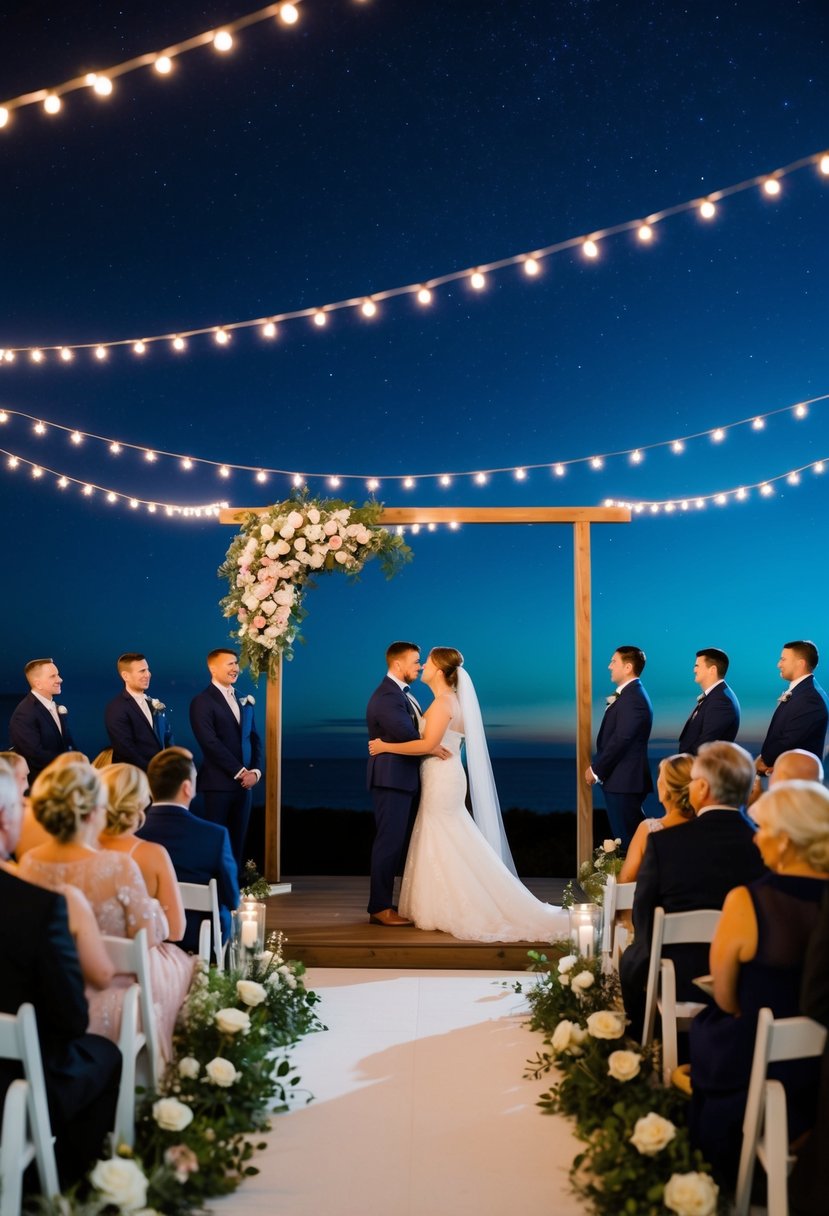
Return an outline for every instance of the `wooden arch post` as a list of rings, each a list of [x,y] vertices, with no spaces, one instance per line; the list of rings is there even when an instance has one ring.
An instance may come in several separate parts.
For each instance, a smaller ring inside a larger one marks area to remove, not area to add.
[[[592,654],[590,525],[594,523],[628,523],[631,517],[629,509],[617,507],[493,507],[489,508],[407,507],[385,507],[379,523],[389,526],[402,526],[457,523],[472,524],[572,524],[574,544],[574,646],[576,694],[577,822],[577,855],[579,863],[591,856],[593,836],[592,811],[592,790],[581,778],[591,759],[592,731]],[[282,663],[280,658],[275,675],[268,679],[265,727],[265,793],[266,797],[265,862],[266,877],[274,883],[281,879],[281,813]],[[265,513],[269,508],[234,508],[221,510],[219,517],[221,524],[238,525],[248,513]]]

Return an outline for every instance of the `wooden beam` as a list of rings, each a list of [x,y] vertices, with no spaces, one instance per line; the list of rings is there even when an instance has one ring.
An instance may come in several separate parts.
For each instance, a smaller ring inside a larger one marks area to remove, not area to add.
[[[282,764],[281,750],[282,736],[282,686],[283,664],[282,657],[278,656],[275,675],[268,677],[266,706],[265,737],[265,877],[272,883],[281,881],[281,786]]]
[[[628,508],[610,507],[392,507],[385,506],[379,522],[386,525],[402,525],[457,522],[478,524],[585,523],[630,523],[631,513]],[[239,524],[247,513],[263,514],[272,508],[266,507],[223,508],[218,515],[221,524]]]
[[[591,579],[590,523],[578,522],[573,525],[574,559],[575,675],[576,679],[576,762],[577,794],[577,859],[579,864],[591,857],[593,846],[593,813],[592,790],[584,781],[584,773],[591,761],[592,743]]]

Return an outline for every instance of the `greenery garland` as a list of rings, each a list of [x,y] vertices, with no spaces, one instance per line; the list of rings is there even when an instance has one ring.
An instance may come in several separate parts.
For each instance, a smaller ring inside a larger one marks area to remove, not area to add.
[[[368,559],[378,557],[387,577],[392,577],[413,555],[401,536],[379,526],[383,505],[375,501],[360,506],[337,499],[310,498],[306,492],[300,492],[260,513],[249,512],[244,516],[242,530],[233,540],[218,574],[228,581],[229,591],[220,603],[224,616],[238,622],[231,635],[240,646],[240,665],[249,667],[254,680],[263,672],[273,675],[279,656],[290,660],[302,620],[307,614],[303,604],[305,588],[313,585],[313,575],[341,571],[356,578]]]

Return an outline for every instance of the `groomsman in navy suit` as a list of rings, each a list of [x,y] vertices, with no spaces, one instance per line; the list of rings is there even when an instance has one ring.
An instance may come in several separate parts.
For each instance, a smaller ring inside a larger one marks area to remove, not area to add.
[[[692,713],[682,730],[678,745],[678,752],[696,755],[702,743],[717,741],[734,742],[740,723],[740,708],[738,700],[725,681],[730,659],[724,651],[714,648],[708,648],[696,652],[696,661],[693,669],[695,681],[702,690]]]
[[[639,678],[646,661],[643,651],[637,647],[621,646],[613,654],[609,666],[612,681],[616,684],[616,692],[610,697],[597,738],[597,751],[584,776],[588,784],[601,784],[613,836],[621,839],[623,849],[627,847],[636,828],[642,819],[642,803],[653,787],[647,752],[653,717],[651,702]]]
[[[786,750],[801,749],[823,758],[829,717],[829,698],[815,680],[813,673],[819,662],[818,648],[810,641],[799,640],[789,642],[784,645],[777,665],[781,678],[788,681],[788,688],[779,699],[756,763],[757,773],[770,773],[779,755]]]
[[[58,669],[51,658],[39,658],[27,663],[23,671],[32,691],[16,706],[10,720],[9,731],[12,748],[26,758],[29,768],[29,781],[30,787],[42,770],[62,752],[76,750],[66,720],[66,706],[58,706],[53,698],[61,693],[62,681]]]
[[[220,647],[206,657],[212,682],[191,701],[190,720],[193,732],[203,754],[197,785],[198,792],[203,798],[203,818],[227,827],[241,880],[244,872],[244,853],[252,802],[252,790],[261,778],[262,750],[254,719],[253,697],[237,698],[233,687],[239,675],[238,657],[234,651]]]
[[[165,704],[148,695],[151,673],[144,655],[137,653],[124,653],[117,660],[117,668],[125,686],[122,692],[106,706],[105,725],[113,750],[112,763],[128,763],[145,770],[153,756],[172,744],[172,732],[167,720]]]

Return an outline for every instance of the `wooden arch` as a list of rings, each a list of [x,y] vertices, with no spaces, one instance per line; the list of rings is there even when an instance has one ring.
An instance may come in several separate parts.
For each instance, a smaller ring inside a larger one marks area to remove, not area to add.
[[[574,555],[574,643],[576,696],[577,812],[577,855],[580,863],[592,853],[592,789],[580,778],[591,759],[592,727],[591,705],[592,699],[591,649],[592,645],[590,524],[627,523],[632,516],[626,507],[531,507],[449,508],[385,507],[380,520],[383,525],[400,526],[459,523],[468,524],[570,524],[573,529]],[[266,877],[274,883],[281,879],[281,756],[282,734],[282,664],[280,660],[276,674],[268,680],[265,728],[265,788],[266,800],[265,861]],[[270,508],[234,508],[222,510],[219,517],[221,524],[238,525],[248,513],[263,513]]]

